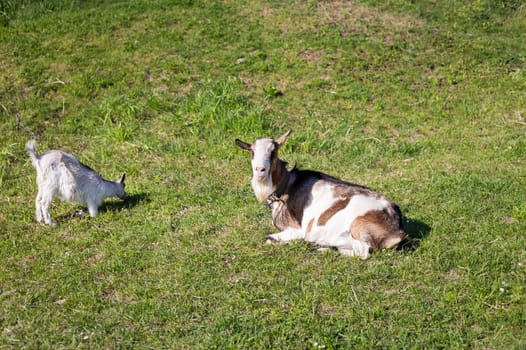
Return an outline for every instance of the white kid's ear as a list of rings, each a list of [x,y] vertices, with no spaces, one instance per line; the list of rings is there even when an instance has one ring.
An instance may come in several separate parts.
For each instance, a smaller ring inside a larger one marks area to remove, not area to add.
[[[282,135],[276,142],[277,142],[277,144],[281,146],[285,141],[291,133],[293,131],[289,129],[289,130]]]
[[[117,182],[121,183],[124,183],[126,175],[125,172],[121,177],[121,179]]]
[[[236,145],[242,149],[246,150],[250,150],[251,149],[251,145],[245,142],[238,139],[235,140]]]

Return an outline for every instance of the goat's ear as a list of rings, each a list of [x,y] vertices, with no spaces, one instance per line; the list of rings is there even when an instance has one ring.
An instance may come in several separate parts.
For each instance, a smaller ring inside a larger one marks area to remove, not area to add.
[[[124,183],[126,176],[125,172],[121,177],[119,181],[119,183]]]
[[[236,145],[242,149],[246,150],[250,150],[251,149],[251,145],[245,142],[238,139],[235,140]]]
[[[293,131],[289,129],[287,132],[286,132],[276,141],[278,145],[282,145],[291,133]]]

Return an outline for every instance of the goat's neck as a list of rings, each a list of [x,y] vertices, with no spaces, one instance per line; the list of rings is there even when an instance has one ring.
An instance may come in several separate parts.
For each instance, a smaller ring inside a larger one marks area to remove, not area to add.
[[[272,165],[271,170],[268,177],[260,181],[255,178],[252,179],[252,185],[255,195],[259,202],[265,201],[268,197],[274,193],[280,188],[280,192],[287,190],[282,185],[288,181],[289,173],[286,168],[286,163],[280,160],[281,159],[276,159]]]

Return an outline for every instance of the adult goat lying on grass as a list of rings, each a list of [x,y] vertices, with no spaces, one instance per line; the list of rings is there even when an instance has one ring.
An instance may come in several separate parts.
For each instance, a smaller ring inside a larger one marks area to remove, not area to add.
[[[46,152],[39,156],[36,151],[36,142],[31,140],[25,145],[37,174],[38,193],[36,199],[36,220],[49,225],[54,225],[50,213],[49,207],[53,198],[57,196],[63,200],[71,202],[76,202],[87,206],[91,217],[97,216],[98,208],[107,197],[117,197],[123,199],[125,195],[125,174],[117,181],[107,181],[96,172],[87,166],[81,163],[72,155],[59,150],[53,150]]]
[[[365,259],[373,249],[391,248],[409,242],[409,237],[402,228],[402,217],[399,207],[383,195],[368,188],[343,181],[319,172],[293,169],[289,172],[286,168],[287,163],[278,158],[278,150],[290,134],[290,129],[276,141],[269,138],[259,138],[252,144],[236,139],[237,146],[251,152],[253,176],[251,183],[257,199],[261,202],[266,201],[272,211],[273,223],[281,232],[267,236],[269,241],[286,242],[300,238],[323,247],[333,247],[343,254]]]

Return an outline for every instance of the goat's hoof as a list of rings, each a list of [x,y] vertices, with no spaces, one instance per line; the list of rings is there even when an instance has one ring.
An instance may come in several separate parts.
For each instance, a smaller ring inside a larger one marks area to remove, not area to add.
[[[74,217],[81,217],[85,215],[86,213],[85,211],[81,209],[82,210],[76,210],[73,214]]]
[[[334,249],[327,247],[321,247],[313,249],[317,252],[322,253],[331,251]]]
[[[275,238],[271,236],[273,235],[268,235],[265,239],[265,243],[268,244],[272,244],[280,242]]]

